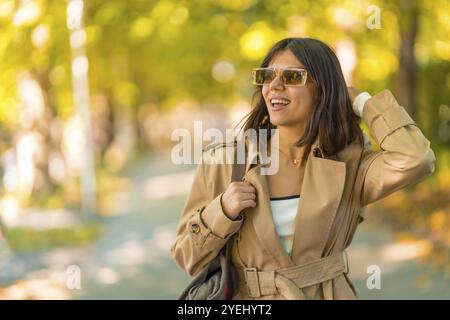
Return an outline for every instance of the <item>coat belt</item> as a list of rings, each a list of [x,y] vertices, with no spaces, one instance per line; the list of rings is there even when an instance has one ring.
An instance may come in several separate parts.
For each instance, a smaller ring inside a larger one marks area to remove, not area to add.
[[[250,297],[254,298],[258,298],[265,295],[270,295],[283,294],[286,298],[297,299],[304,299],[301,289],[319,283],[335,278],[343,273],[347,274],[349,270],[346,252],[342,252],[335,254],[304,264],[292,267],[284,268],[272,271],[260,271],[255,268],[238,269],[239,278],[241,283],[245,282]]]

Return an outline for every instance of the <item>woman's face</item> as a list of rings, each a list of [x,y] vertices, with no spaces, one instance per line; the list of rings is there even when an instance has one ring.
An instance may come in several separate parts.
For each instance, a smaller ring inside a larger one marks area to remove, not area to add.
[[[308,119],[314,104],[314,89],[312,81],[307,81],[305,86],[285,86],[280,75],[275,78],[271,83],[263,85],[262,92],[268,111],[271,123],[279,127],[282,126],[288,127],[299,126],[304,127]],[[287,49],[278,53],[269,64],[269,68],[283,69],[289,67],[293,67],[304,68],[304,66],[294,55],[290,50]],[[276,104],[273,99],[284,99],[288,104],[284,105]]]

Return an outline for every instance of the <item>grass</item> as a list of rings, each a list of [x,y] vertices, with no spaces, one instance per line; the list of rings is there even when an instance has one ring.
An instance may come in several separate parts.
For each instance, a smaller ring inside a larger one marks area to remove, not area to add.
[[[87,222],[70,229],[58,229],[44,230],[44,231],[25,228],[9,228],[7,231],[7,238],[10,249],[14,252],[34,252],[46,249],[49,249],[61,246],[83,246],[91,243],[102,235],[103,229],[100,223],[96,222]]]

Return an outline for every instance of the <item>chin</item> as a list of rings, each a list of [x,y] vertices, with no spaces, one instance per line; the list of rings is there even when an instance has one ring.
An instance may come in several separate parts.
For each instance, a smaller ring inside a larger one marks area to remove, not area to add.
[[[294,122],[290,119],[271,118],[270,121],[272,124],[273,125],[278,127],[276,128],[285,127],[294,127],[299,125],[299,122]]]
[[[273,125],[278,127],[280,126],[284,126],[288,125],[288,121],[285,119],[283,119],[271,118],[270,121],[272,124]]]

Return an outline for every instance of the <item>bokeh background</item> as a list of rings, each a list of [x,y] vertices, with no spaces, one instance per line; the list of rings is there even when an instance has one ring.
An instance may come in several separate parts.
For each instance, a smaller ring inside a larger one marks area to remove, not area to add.
[[[171,133],[177,128],[193,129],[194,120],[203,120],[203,128],[231,128],[249,111],[253,89],[249,70],[258,66],[267,51],[275,41],[288,36],[306,36],[320,39],[334,48],[341,62],[348,84],[374,94],[386,88],[390,89],[413,117],[430,141],[437,158],[434,175],[369,207],[368,217],[358,230],[349,253],[351,266],[350,274],[362,299],[450,299],[450,93],[450,3],[445,0],[424,1],[232,0],[107,0],[0,0],[0,299],[174,299],[190,278],[172,262],[169,250],[175,236],[179,216],[191,184],[195,165],[175,165],[171,160]],[[381,290],[369,290],[366,284],[370,264],[381,268]]]

